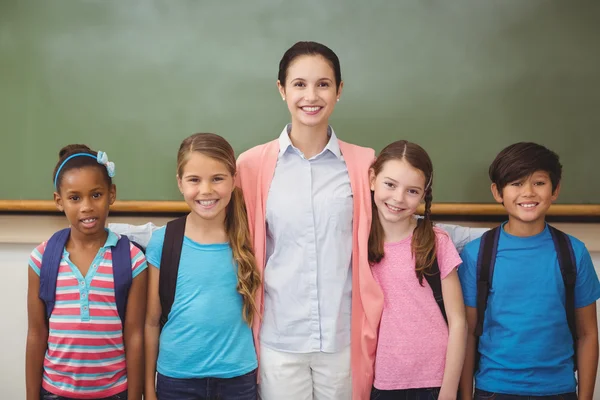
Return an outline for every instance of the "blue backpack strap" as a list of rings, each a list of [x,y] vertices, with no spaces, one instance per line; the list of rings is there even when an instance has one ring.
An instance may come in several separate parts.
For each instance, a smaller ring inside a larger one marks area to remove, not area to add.
[[[40,277],[39,298],[45,303],[46,311],[46,320],[49,320],[55,304],[57,278],[60,264],[65,247],[70,235],[70,227],[56,232],[48,241],[42,259],[40,271]]]
[[[125,320],[127,303],[129,291],[132,283],[132,268],[130,246],[130,240],[125,236],[121,236],[116,245],[112,250],[112,258],[113,274],[115,293],[115,300],[117,308],[122,323],[123,329],[125,326]]]
[[[574,354],[574,368],[577,369],[577,344],[578,338],[576,329],[575,314],[575,287],[577,275],[576,265],[576,261],[571,241],[565,233],[549,225],[548,225],[554,244],[558,259],[562,277],[565,288],[565,307],[567,322],[573,340]]]

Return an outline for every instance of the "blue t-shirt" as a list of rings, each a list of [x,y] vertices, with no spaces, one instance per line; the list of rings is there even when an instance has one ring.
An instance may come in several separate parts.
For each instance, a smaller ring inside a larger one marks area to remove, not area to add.
[[[232,251],[229,243],[213,244],[201,244],[184,237],[178,273],[174,303],[160,335],[157,371],[163,375],[174,378],[231,378],[245,374],[257,368],[257,360],[251,329],[242,317],[242,297],[237,291],[237,265],[233,260]],[[149,263],[159,269],[165,233],[165,227],[154,232],[146,250],[146,257]]]
[[[476,387],[486,391],[517,395],[540,396],[553,395],[575,391],[576,383],[573,367],[573,343],[566,319],[565,302],[565,289],[552,237],[547,226],[540,234],[529,237],[517,237],[504,232],[504,224],[501,230],[491,288],[485,314],[483,332],[479,342],[480,364],[475,376]],[[575,291],[575,307],[580,308],[590,305],[600,298],[600,285],[589,253],[582,241],[570,236],[577,265],[577,277]],[[461,254],[463,265],[458,270],[466,306],[476,308],[477,286],[477,261],[481,238],[468,243]]]

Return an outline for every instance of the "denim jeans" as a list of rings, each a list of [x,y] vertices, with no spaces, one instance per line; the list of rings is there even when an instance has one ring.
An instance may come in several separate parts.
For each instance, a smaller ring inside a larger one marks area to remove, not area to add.
[[[474,398],[476,400],[577,400],[577,395],[575,392],[556,395],[546,396],[525,396],[506,394],[495,393],[482,390],[476,388]]]
[[[157,396],[159,400],[248,400],[257,400],[257,371],[254,370],[242,376],[231,378],[213,378],[181,379],[168,377],[159,373],[157,377]]]
[[[78,400],[53,394],[42,388],[40,392],[40,400]],[[127,390],[118,394],[108,397],[102,398],[96,400],[127,400]]]
[[[440,388],[422,388],[414,389],[392,390],[380,390],[374,387],[373,386],[370,399],[373,400],[437,400],[439,394]]]

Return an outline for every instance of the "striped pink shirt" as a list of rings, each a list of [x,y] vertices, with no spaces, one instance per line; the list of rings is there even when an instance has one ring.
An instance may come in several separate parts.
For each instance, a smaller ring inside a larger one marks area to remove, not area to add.
[[[98,252],[86,276],[82,276],[79,270],[69,259],[69,254],[65,248],[58,273],[55,306],[49,321],[48,349],[45,356],[42,388],[54,394],[75,399],[92,399],[108,397],[127,390],[126,365],[122,331],[123,327],[116,307],[112,266],[112,246],[116,246],[119,236],[108,229],[108,237],[105,244]],[[147,268],[144,254],[135,246],[131,244],[131,254],[132,274],[134,278]],[[34,248],[29,260],[30,267],[39,275],[43,256],[47,241]]]

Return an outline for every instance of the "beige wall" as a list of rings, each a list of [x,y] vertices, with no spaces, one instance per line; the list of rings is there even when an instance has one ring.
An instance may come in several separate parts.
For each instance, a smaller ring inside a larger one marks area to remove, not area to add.
[[[39,216],[0,215],[0,269],[3,273],[0,277],[0,310],[0,320],[2,324],[0,330],[0,342],[5,346],[0,365],[0,387],[2,399],[24,399],[24,358],[27,323],[26,316],[27,260],[30,252],[36,245],[45,240],[55,231],[65,226],[65,219],[61,217]],[[557,227],[583,240],[592,254],[597,271],[600,271],[600,224],[556,224]],[[157,225],[162,225],[169,219],[146,217],[111,218],[110,222],[122,222],[141,224],[151,221]],[[479,226],[487,224],[462,223],[462,225]],[[597,389],[595,399],[600,399],[600,390]]]

